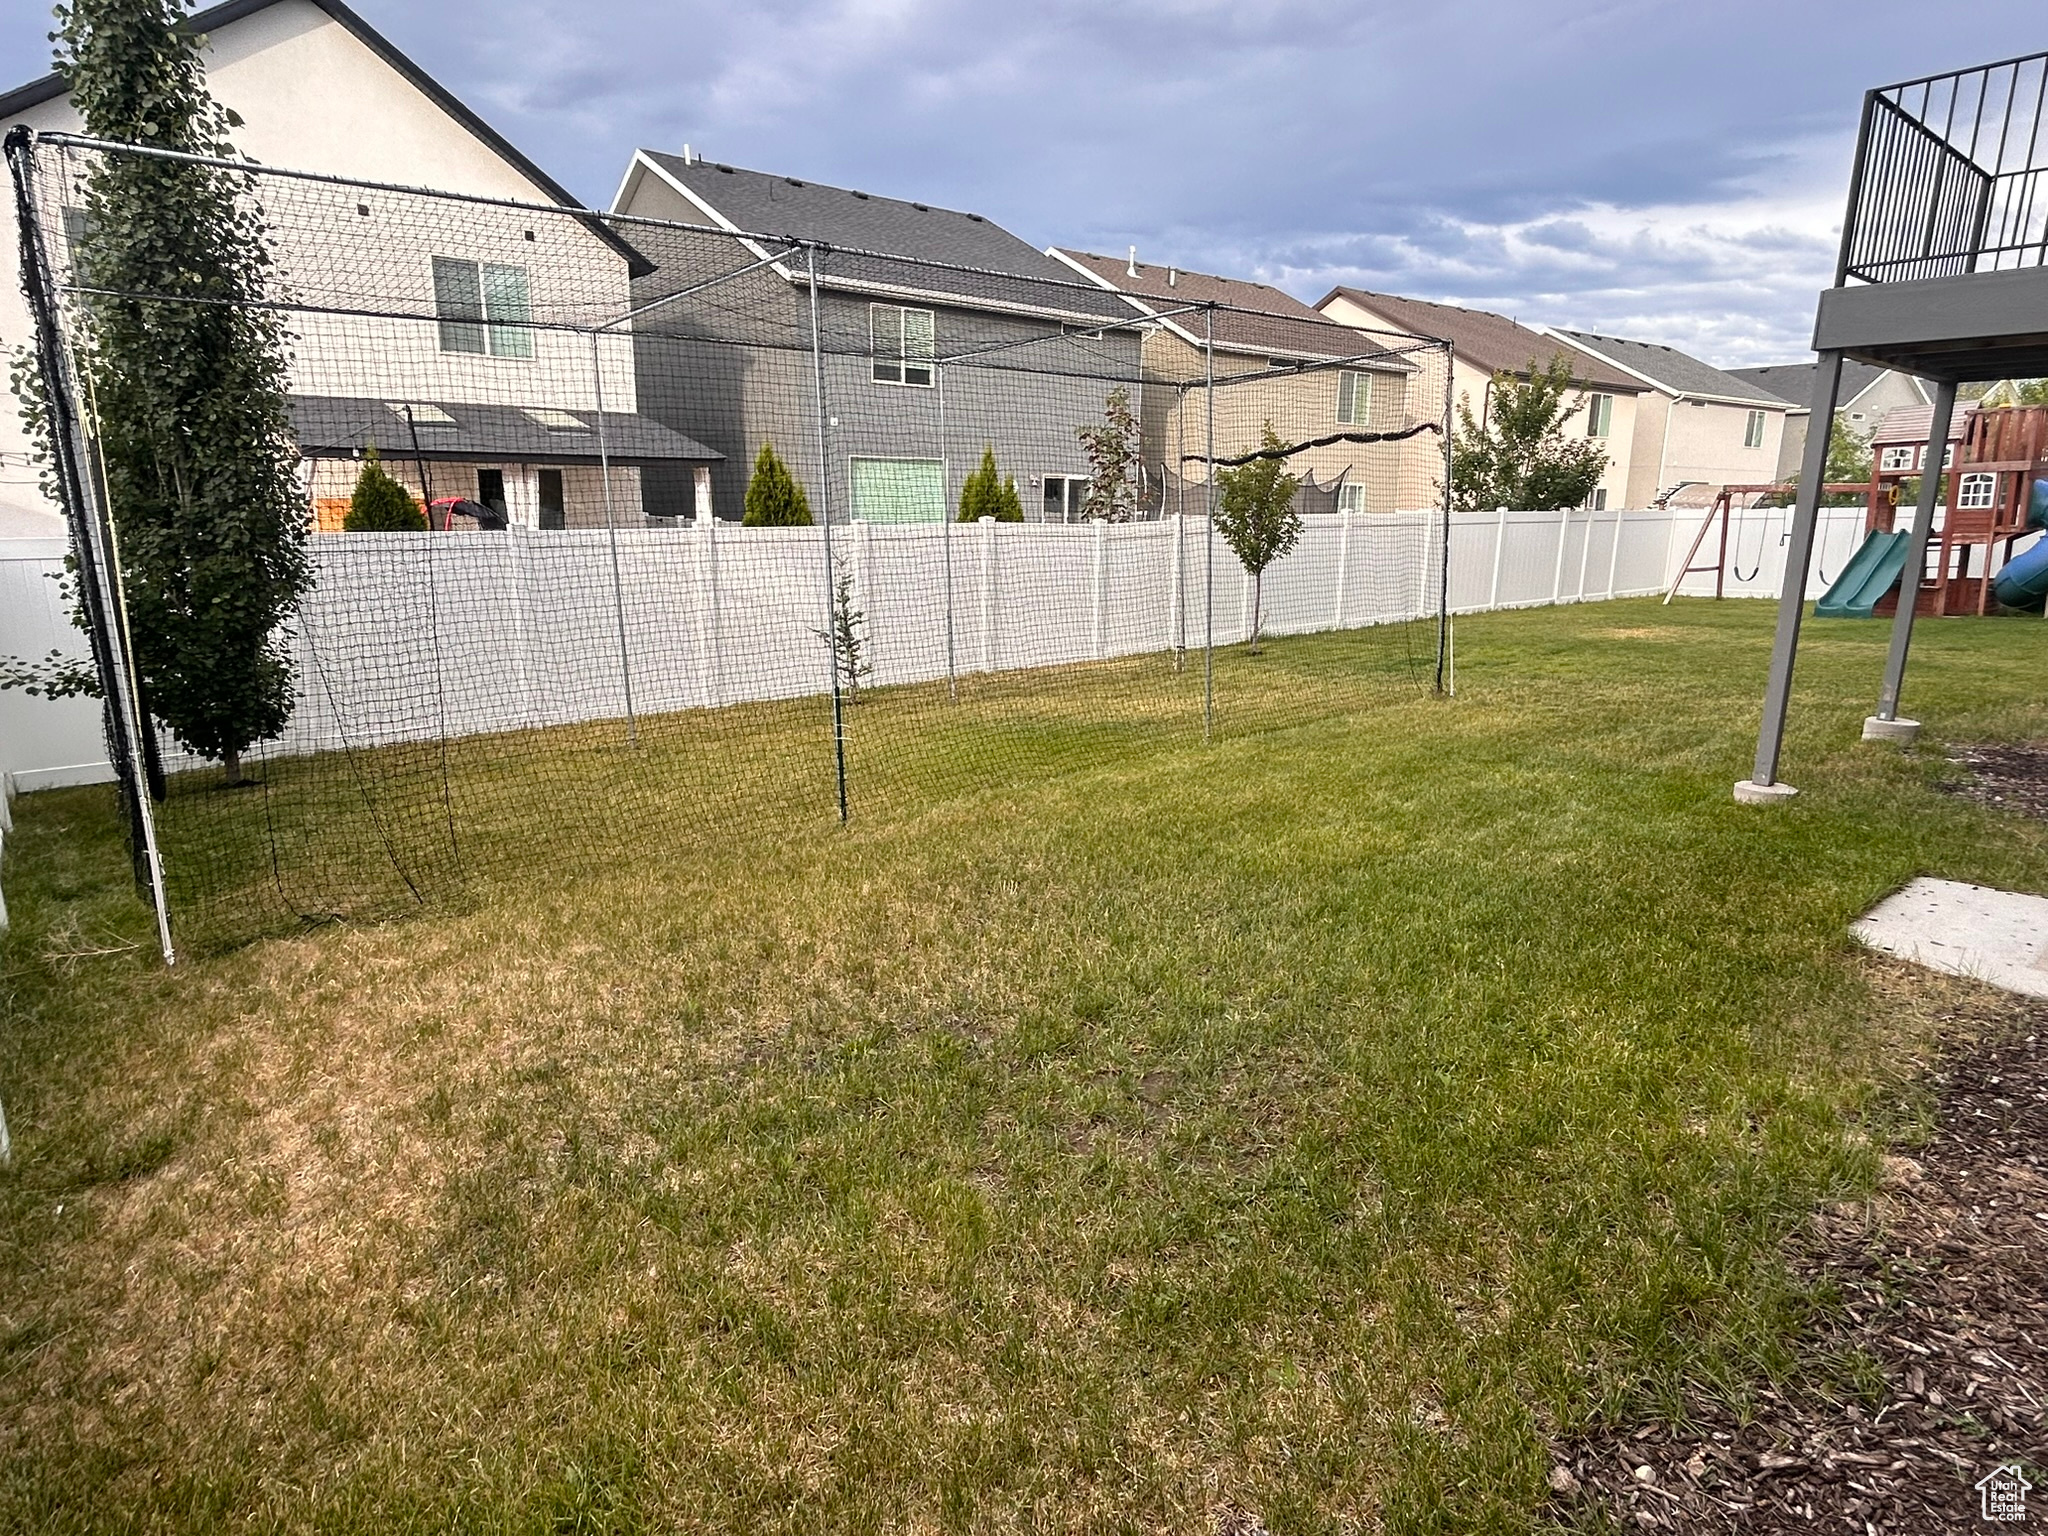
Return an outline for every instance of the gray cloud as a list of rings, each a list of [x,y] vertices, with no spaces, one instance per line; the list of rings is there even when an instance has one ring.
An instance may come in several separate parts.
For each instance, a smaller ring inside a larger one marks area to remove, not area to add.
[[[1967,40],[1948,35],[1919,52],[1928,14],[1920,0],[1581,0],[1575,8],[1492,0],[1157,0],[1009,0],[768,0],[750,5],[658,0],[354,0],[374,23],[589,201],[607,203],[633,147],[693,145],[713,158],[982,211],[1029,239],[1117,250],[1133,242],[1164,261],[1267,278],[1311,299],[1337,280],[1480,304],[1536,319],[1663,339],[1729,364],[1794,354],[1804,346],[1815,292],[1828,278],[1858,96],[1867,86],[2037,45],[2039,0],[1979,0]],[[0,21],[0,42],[24,79],[42,66],[44,22],[14,14]]]

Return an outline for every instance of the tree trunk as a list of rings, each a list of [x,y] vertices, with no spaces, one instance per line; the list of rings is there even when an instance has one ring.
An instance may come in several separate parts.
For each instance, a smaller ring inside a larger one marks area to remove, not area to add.
[[[1261,654],[1260,640],[1262,624],[1262,571],[1254,574],[1254,605],[1250,639],[1249,654],[1256,655]]]
[[[224,754],[225,777],[223,782],[228,787],[239,787],[249,782],[242,773],[240,752],[230,751]]]

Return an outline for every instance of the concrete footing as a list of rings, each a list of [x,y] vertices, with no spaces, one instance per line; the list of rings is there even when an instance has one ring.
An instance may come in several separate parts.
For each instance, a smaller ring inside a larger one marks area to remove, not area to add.
[[[1902,718],[1885,719],[1877,716],[1872,716],[1865,719],[1862,730],[1862,740],[1866,742],[1892,742],[1904,745],[1914,743],[1921,728],[1918,721]]]
[[[1795,787],[1782,783],[1758,784],[1750,780],[1736,782],[1732,794],[1737,803],[1749,805],[1775,805],[1785,803],[1798,793]]]

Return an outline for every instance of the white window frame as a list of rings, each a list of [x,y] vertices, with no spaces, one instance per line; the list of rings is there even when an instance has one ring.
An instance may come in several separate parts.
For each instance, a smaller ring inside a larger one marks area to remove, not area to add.
[[[1370,426],[1372,403],[1372,374],[1361,370],[1341,369],[1338,373],[1336,412],[1335,420],[1339,425]]]
[[[1367,486],[1361,483],[1347,481],[1339,487],[1337,510],[1341,513],[1364,513],[1368,511],[1367,500]]]
[[[1610,393],[1590,393],[1585,396],[1588,419],[1586,434],[1587,438],[1604,439],[1611,437],[1614,396]]]
[[[1766,425],[1766,412],[1761,409],[1751,409],[1747,414],[1744,432],[1743,446],[1747,449],[1761,448],[1764,444]]]
[[[933,310],[892,304],[870,303],[871,377],[874,383],[917,388],[933,388],[935,381],[935,316]],[[921,318],[921,326],[914,326],[912,316]],[[922,329],[922,336],[913,335],[913,329]]]
[[[1062,484],[1060,521],[1064,523],[1078,523],[1086,520],[1085,513],[1087,489],[1091,482],[1089,476],[1058,473],[1050,473],[1040,477],[1041,486],[1040,503],[1042,510],[1045,503],[1044,493],[1057,481]]]
[[[1589,493],[1581,509],[1592,512],[1601,512],[1608,509],[1608,491],[1606,487],[1597,487]]]
[[[1993,471],[1962,474],[1958,483],[1956,506],[1960,510],[1988,510],[1996,507],[1998,477]]]
[[[530,271],[524,264],[480,261],[468,258],[436,255],[431,258],[440,351],[447,353],[524,361],[534,357]],[[450,295],[443,277],[453,282],[466,275],[469,281],[469,293]]]
[[[1890,473],[1907,472],[1916,467],[1919,451],[1913,444],[1887,446],[1880,451],[1879,471]]]

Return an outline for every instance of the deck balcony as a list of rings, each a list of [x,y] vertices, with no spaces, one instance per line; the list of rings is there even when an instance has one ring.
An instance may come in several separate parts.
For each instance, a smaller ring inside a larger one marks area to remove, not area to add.
[[[1941,380],[1964,381],[2048,373],[2048,102],[2048,53],[2037,54],[1879,88],[1865,97],[1834,288],[1822,295],[1815,332],[1815,348]]]

